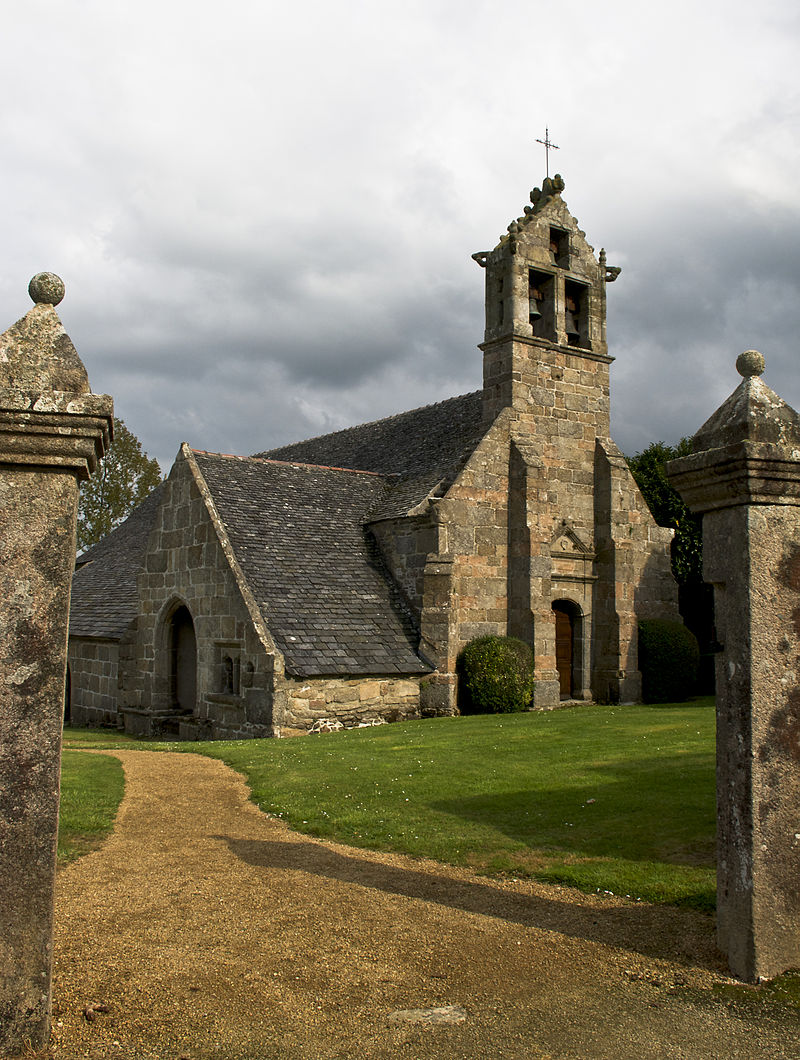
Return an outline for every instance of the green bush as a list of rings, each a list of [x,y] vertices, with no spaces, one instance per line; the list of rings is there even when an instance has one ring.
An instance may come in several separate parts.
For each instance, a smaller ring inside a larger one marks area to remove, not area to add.
[[[459,678],[459,706],[462,713],[507,713],[525,710],[531,702],[534,687],[532,650],[528,645],[515,638],[491,635],[472,640],[460,653],[457,663]]]
[[[642,675],[643,698],[646,703],[678,702],[688,699],[695,691],[699,659],[699,651],[697,639],[681,622],[666,620],[652,619],[639,621],[638,630],[638,653],[639,669]]]

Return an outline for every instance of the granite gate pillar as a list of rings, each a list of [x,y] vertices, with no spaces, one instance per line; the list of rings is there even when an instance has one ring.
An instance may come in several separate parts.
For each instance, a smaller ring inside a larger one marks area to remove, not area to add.
[[[800,966],[800,416],[761,381],[765,359],[756,351],[746,351],[736,362],[744,381],[693,438],[694,453],[669,464],[669,477],[692,511],[702,513],[704,579],[714,585],[717,637],[723,647],[717,658],[717,940],[736,976],[753,982]]]
[[[29,1045],[40,1049],[49,1039],[55,861],[58,825],[61,736],[64,703],[69,597],[76,550],[78,483],[89,476],[111,440],[113,419],[111,398],[91,394],[87,374],[54,309],[65,293],[62,281],[51,273],[36,275],[28,288],[35,306],[0,337],[0,896],[0,1055],[16,1055]]]

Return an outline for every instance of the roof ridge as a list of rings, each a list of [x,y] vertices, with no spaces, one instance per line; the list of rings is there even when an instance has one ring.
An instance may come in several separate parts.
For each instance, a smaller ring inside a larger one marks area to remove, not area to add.
[[[220,453],[190,448],[193,453],[201,455],[243,461],[252,461],[262,464],[272,464],[285,466],[306,467],[322,470],[340,471],[350,474],[361,474],[383,479],[391,478],[396,476],[361,469],[341,467],[331,465],[317,464],[305,461],[291,460],[279,460],[274,458],[257,455],[247,456]]]
[[[264,458],[261,454],[318,441],[337,435],[398,420],[404,417],[438,407],[470,397],[474,397],[482,393],[482,388],[473,391],[443,399],[440,401],[421,406],[362,423],[352,425],[307,438],[274,446],[259,453],[253,454],[254,458]]]

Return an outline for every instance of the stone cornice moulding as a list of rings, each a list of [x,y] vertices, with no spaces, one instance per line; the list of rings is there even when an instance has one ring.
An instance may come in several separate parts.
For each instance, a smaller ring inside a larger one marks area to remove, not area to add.
[[[58,467],[77,475],[79,481],[87,480],[110,445],[113,437],[113,400],[107,395],[86,395],[57,391],[37,393],[0,388],[0,464],[25,466]]]
[[[789,453],[785,447],[776,444],[745,441],[733,445],[693,454],[668,462],[668,480],[680,493],[692,512],[702,512],[744,505],[785,505],[800,506],[800,451],[793,450]]]

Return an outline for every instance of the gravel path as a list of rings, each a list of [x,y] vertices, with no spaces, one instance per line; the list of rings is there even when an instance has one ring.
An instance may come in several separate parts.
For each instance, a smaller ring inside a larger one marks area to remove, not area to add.
[[[114,833],[102,847],[59,873],[57,894],[53,1056],[59,1060],[114,1057],[134,1060],[315,1058],[470,1058],[576,1058],[765,1058],[800,1058],[797,1020],[789,1014],[757,1019],[713,994],[725,971],[714,950],[710,919],[699,914],[587,895],[525,882],[496,882],[436,863],[366,852],[300,836],[251,805],[243,779],[219,762],[193,755],[119,750],[126,774],[126,791]]]

